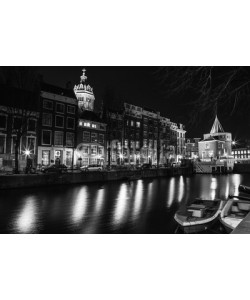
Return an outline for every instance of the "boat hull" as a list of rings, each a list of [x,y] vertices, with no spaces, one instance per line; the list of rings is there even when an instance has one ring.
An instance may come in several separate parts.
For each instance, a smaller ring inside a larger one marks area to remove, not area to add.
[[[183,232],[189,234],[193,234],[202,232],[207,230],[210,229],[216,220],[216,219],[207,223],[194,225],[186,226],[179,225]]]

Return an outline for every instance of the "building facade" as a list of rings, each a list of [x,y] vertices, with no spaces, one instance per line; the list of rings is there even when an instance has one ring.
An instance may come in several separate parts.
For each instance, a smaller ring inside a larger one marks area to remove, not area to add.
[[[184,148],[183,138],[185,141],[185,131],[182,125],[179,127],[169,119],[160,115],[160,113],[154,110],[137,106],[129,103],[124,103],[124,107],[119,111],[109,110],[105,112],[105,118],[104,119],[107,124],[107,156],[108,154],[107,161],[114,165],[125,164],[136,165],[145,163],[154,164],[165,164],[176,159],[176,153],[184,154]],[[177,137],[179,134],[179,144],[177,141]],[[177,143],[179,147],[177,151]]]
[[[206,160],[218,159],[218,158],[231,156],[232,148],[232,137],[231,133],[225,132],[224,131],[217,117],[217,115],[211,130],[209,134],[204,134],[204,139],[198,143],[199,145],[199,158]]]
[[[0,169],[3,170],[10,171],[14,169],[15,165],[15,155],[17,155],[18,163],[18,169],[23,171],[25,168],[29,159],[31,166],[36,167],[37,149],[37,126],[39,115],[38,97],[35,93],[3,85],[0,85]]]
[[[190,159],[194,159],[198,158],[199,153],[198,144],[201,139],[199,138],[188,138],[186,139],[185,148],[185,157]]]
[[[93,92],[93,88],[87,83],[87,77],[85,74],[86,70],[83,68],[83,73],[80,79],[80,83],[74,87],[74,92],[76,96],[77,102],[78,121],[77,126],[77,135],[75,163],[79,167],[91,164],[106,165],[106,125],[100,118],[98,114],[94,112],[94,107],[95,97]]]
[[[38,149],[38,164],[41,166],[47,166],[54,163],[63,164],[69,167],[73,166],[74,150],[76,146],[76,134],[78,118],[77,100],[72,90],[64,89],[44,83],[42,86],[40,102],[40,108],[41,114],[39,122]]]

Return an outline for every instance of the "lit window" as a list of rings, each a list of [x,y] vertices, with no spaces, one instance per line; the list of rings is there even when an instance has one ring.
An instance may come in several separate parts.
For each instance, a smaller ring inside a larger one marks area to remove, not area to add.
[[[140,128],[140,122],[137,121],[136,123],[136,127],[139,128]]]
[[[84,122],[84,126],[86,127],[90,127],[90,123],[88,122]]]
[[[97,153],[97,146],[91,146],[91,154],[96,155]]]
[[[92,124],[92,128],[97,128],[97,125],[96,124]]]
[[[131,126],[134,126],[134,122],[135,121],[131,120]]]
[[[91,142],[94,142],[92,143],[97,142],[97,133],[91,133]]]

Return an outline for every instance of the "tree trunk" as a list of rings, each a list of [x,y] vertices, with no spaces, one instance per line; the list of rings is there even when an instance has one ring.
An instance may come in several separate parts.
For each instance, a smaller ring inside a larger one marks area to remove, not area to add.
[[[15,174],[19,174],[19,158],[18,160],[19,156],[20,141],[20,137],[17,137],[15,143],[15,165],[14,172]]]

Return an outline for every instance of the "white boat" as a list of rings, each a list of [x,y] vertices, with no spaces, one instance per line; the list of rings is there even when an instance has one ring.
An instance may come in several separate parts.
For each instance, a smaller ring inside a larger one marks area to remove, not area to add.
[[[226,202],[220,199],[210,200],[196,199],[191,205],[183,207],[175,213],[174,219],[185,233],[197,233],[209,229],[214,223],[220,215],[222,209],[225,203]]]
[[[245,197],[235,196],[233,197],[231,196],[224,207],[221,212],[220,219],[220,221],[225,228],[228,233],[231,233],[241,222],[247,215],[250,211],[250,199]]]

